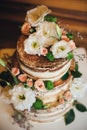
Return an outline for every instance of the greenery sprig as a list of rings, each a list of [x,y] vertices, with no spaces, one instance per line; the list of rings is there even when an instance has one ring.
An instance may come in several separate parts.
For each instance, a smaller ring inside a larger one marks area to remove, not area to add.
[[[71,74],[72,74],[74,78],[78,78],[82,76],[82,73],[80,72],[79,71],[78,63],[76,63],[75,66],[75,70],[71,70]]]
[[[57,18],[54,16],[53,16],[48,15],[44,17],[44,20],[50,22],[55,22],[56,23],[57,22]]]
[[[75,113],[73,109],[70,109],[64,116],[65,124],[67,125],[73,122],[75,118]],[[83,112],[87,112],[87,110],[86,106],[85,106],[81,103],[76,100],[74,100],[73,104],[78,111]]]
[[[46,58],[50,61],[54,61],[55,59],[51,51],[49,51],[46,56]]]
[[[15,78],[17,77],[13,75],[11,71],[7,65],[6,61],[5,63],[4,60],[0,58],[0,65],[6,68],[7,70],[7,72],[5,71],[0,74],[0,79],[1,77],[2,81],[6,83],[6,84],[11,86],[10,82],[6,81],[8,77],[9,79],[8,74],[14,82],[16,84],[20,83],[19,82],[17,78]],[[6,75],[8,76],[4,78],[3,74],[4,75],[6,76]]]

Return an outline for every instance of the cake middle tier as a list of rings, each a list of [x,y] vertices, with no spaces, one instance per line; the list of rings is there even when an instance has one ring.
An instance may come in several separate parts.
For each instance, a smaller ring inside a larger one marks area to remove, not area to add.
[[[71,65],[71,60],[69,60],[66,58],[62,58],[56,59],[52,62],[47,59],[47,58],[43,56],[33,55],[27,54],[24,50],[24,41],[26,38],[25,36],[21,36],[18,41],[17,44],[17,59],[20,67],[23,72],[27,73],[29,77],[34,79],[35,80],[39,79],[46,80],[50,80],[54,82],[55,81],[59,80],[69,69]]]

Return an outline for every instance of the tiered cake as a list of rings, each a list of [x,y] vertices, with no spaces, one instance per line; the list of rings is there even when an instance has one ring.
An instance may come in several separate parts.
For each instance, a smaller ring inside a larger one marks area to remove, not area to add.
[[[19,65],[22,72],[23,73],[27,74],[29,81],[33,82],[33,85],[30,85],[32,90],[34,91],[36,100],[32,106],[31,107],[29,112],[26,108],[22,111],[24,115],[28,117],[29,121],[30,120],[41,122],[46,122],[55,120],[60,116],[67,112],[72,106],[73,98],[70,89],[72,83],[73,77],[70,72],[70,70],[74,69],[75,65],[75,61],[73,60],[73,56],[72,52],[75,47],[75,43],[72,39],[73,36],[63,28],[60,28],[55,17],[48,15],[52,11],[47,8],[48,7],[41,5],[43,6],[38,6],[38,7],[28,11],[27,12],[26,16],[25,21],[21,29],[23,35],[20,37],[17,43],[17,60]]]

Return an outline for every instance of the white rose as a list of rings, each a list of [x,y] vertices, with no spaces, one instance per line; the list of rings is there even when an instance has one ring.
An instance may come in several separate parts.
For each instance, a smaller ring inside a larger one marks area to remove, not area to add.
[[[56,27],[56,23],[44,21],[44,22],[41,23],[37,28],[37,32],[36,32],[39,37],[39,41],[41,41],[43,47],[48,47],[54,44],[55,42],[56,40],[57,42],[58,35],[57,34]]]
[[[67,57],[68,52],[72,51],[71,50],[71,49],[66,41],[62,40],[60,41],[59,41],[55,43],[54,44],[50,49],[52,52],[55,58],[63,58]]]
[[[29,38],[27,38],[24,42],[24,50],[26,53],[36,55],[36,54],[40,55],[40,51],[41,45],[40,40],[39,42],[38,38],[35,33],[34,34],[29,36]]]
[[[87,82],[82,78],[75,78],[73,81],[71,89],[70,87],[71,91],[71,92],[74,98],[79,98],[77,99],[84,97],[87,91]]]
[[[29,112],[33,104],[36,100],[34,90],[33,92],[31,88],[23,88],[25,87],[21,84],[17,85],[15,85],[13,89],[11,90],[9,90],[9,94],[11,97],[11,102],[15,108],[15,109],[19,110],[23,110],[22,111],[26,109],[28,109]]]

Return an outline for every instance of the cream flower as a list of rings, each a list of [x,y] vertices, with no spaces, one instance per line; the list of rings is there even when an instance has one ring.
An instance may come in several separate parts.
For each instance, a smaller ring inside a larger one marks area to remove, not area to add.
[[[39,41],[41,41],[43,47],[48,47],[54,44],[55,42],[56,40],[57,42],[58,35],[57,34],[56,27],[56,23],[44,21],[45,22],[43,22],[38,26],[36,30],[38,31],[36,32],[39,37]]]
[[[75,42],[72,40],[71,39],[68,43],[69,45],[72,50],[76,48]]]
[[[32,26],[37,26],[43,21],[45,16],[50,13],[51,13],[51,10],[46,7],[47,6],[42,5],[41,6],[37,6],[37,7],[31,10],[27,11],[27,12],[26,16],[25,21],[29,22]]]
[[[27,78],[27,74],[20,74],[18,77],[18,79],[22,82],[26,82]]]
[[[35,81],[34,87],[39,91],[45,91],[46,89],[43,81],[39,79]]]
[[[11,90],[9,90],[9,94],[11,97],[11,102],[15,108],[15,109],[19,110],[23,110],[22,111],[26,109],[28,109],[29,112],[33,104],[36,100],[35,98],[35,94],[33,90],[32,92],[32,89],[28,88],[23,88],[25,87],[21,84],[18,85],[15,85],[13,89]]]
[[[64,99],[66,100],[70,100],[72,98],[72,94],[69,90],[65,92],[64,95]]]
[[[40,51],[41,45],[40,40],[39,42],[37,35],[36,37],[36,33],[35,33],[31,35],[30,34],[29,38],[24,41],[24,50],[26,53],[36,55],[36,54],[40,55]]]
[[[17,76],[20,72],[20,70],[18,68],[14,67],[13,67],[11,71],[14,76]]]
[[[28,78],[27,81],[27,85],[30,87],[34,86],[33,85],[33,80]]]
[[[68,52],[72,51],[71,50],[71,49],[67,42],[63,40],[60,41],[55,43],[50,49],[52,52],[55,58],[63,58],[67,57]]]
[[[31,27],[30,23],[26,22],[22,25],[21,30],[21,32],[26,35],[28,35]]]
[[[41,50],[41,55],[46,56],[46,55],[48,52],[48,50],[46,48],[42,47]]]
[[[72,87],[70,89],[72,94],[74,98],[79,98],[77,99],[84,97],[84,96],[87,91],[87,85],[86,81],[82,78],[75,78],[73,82]]]

